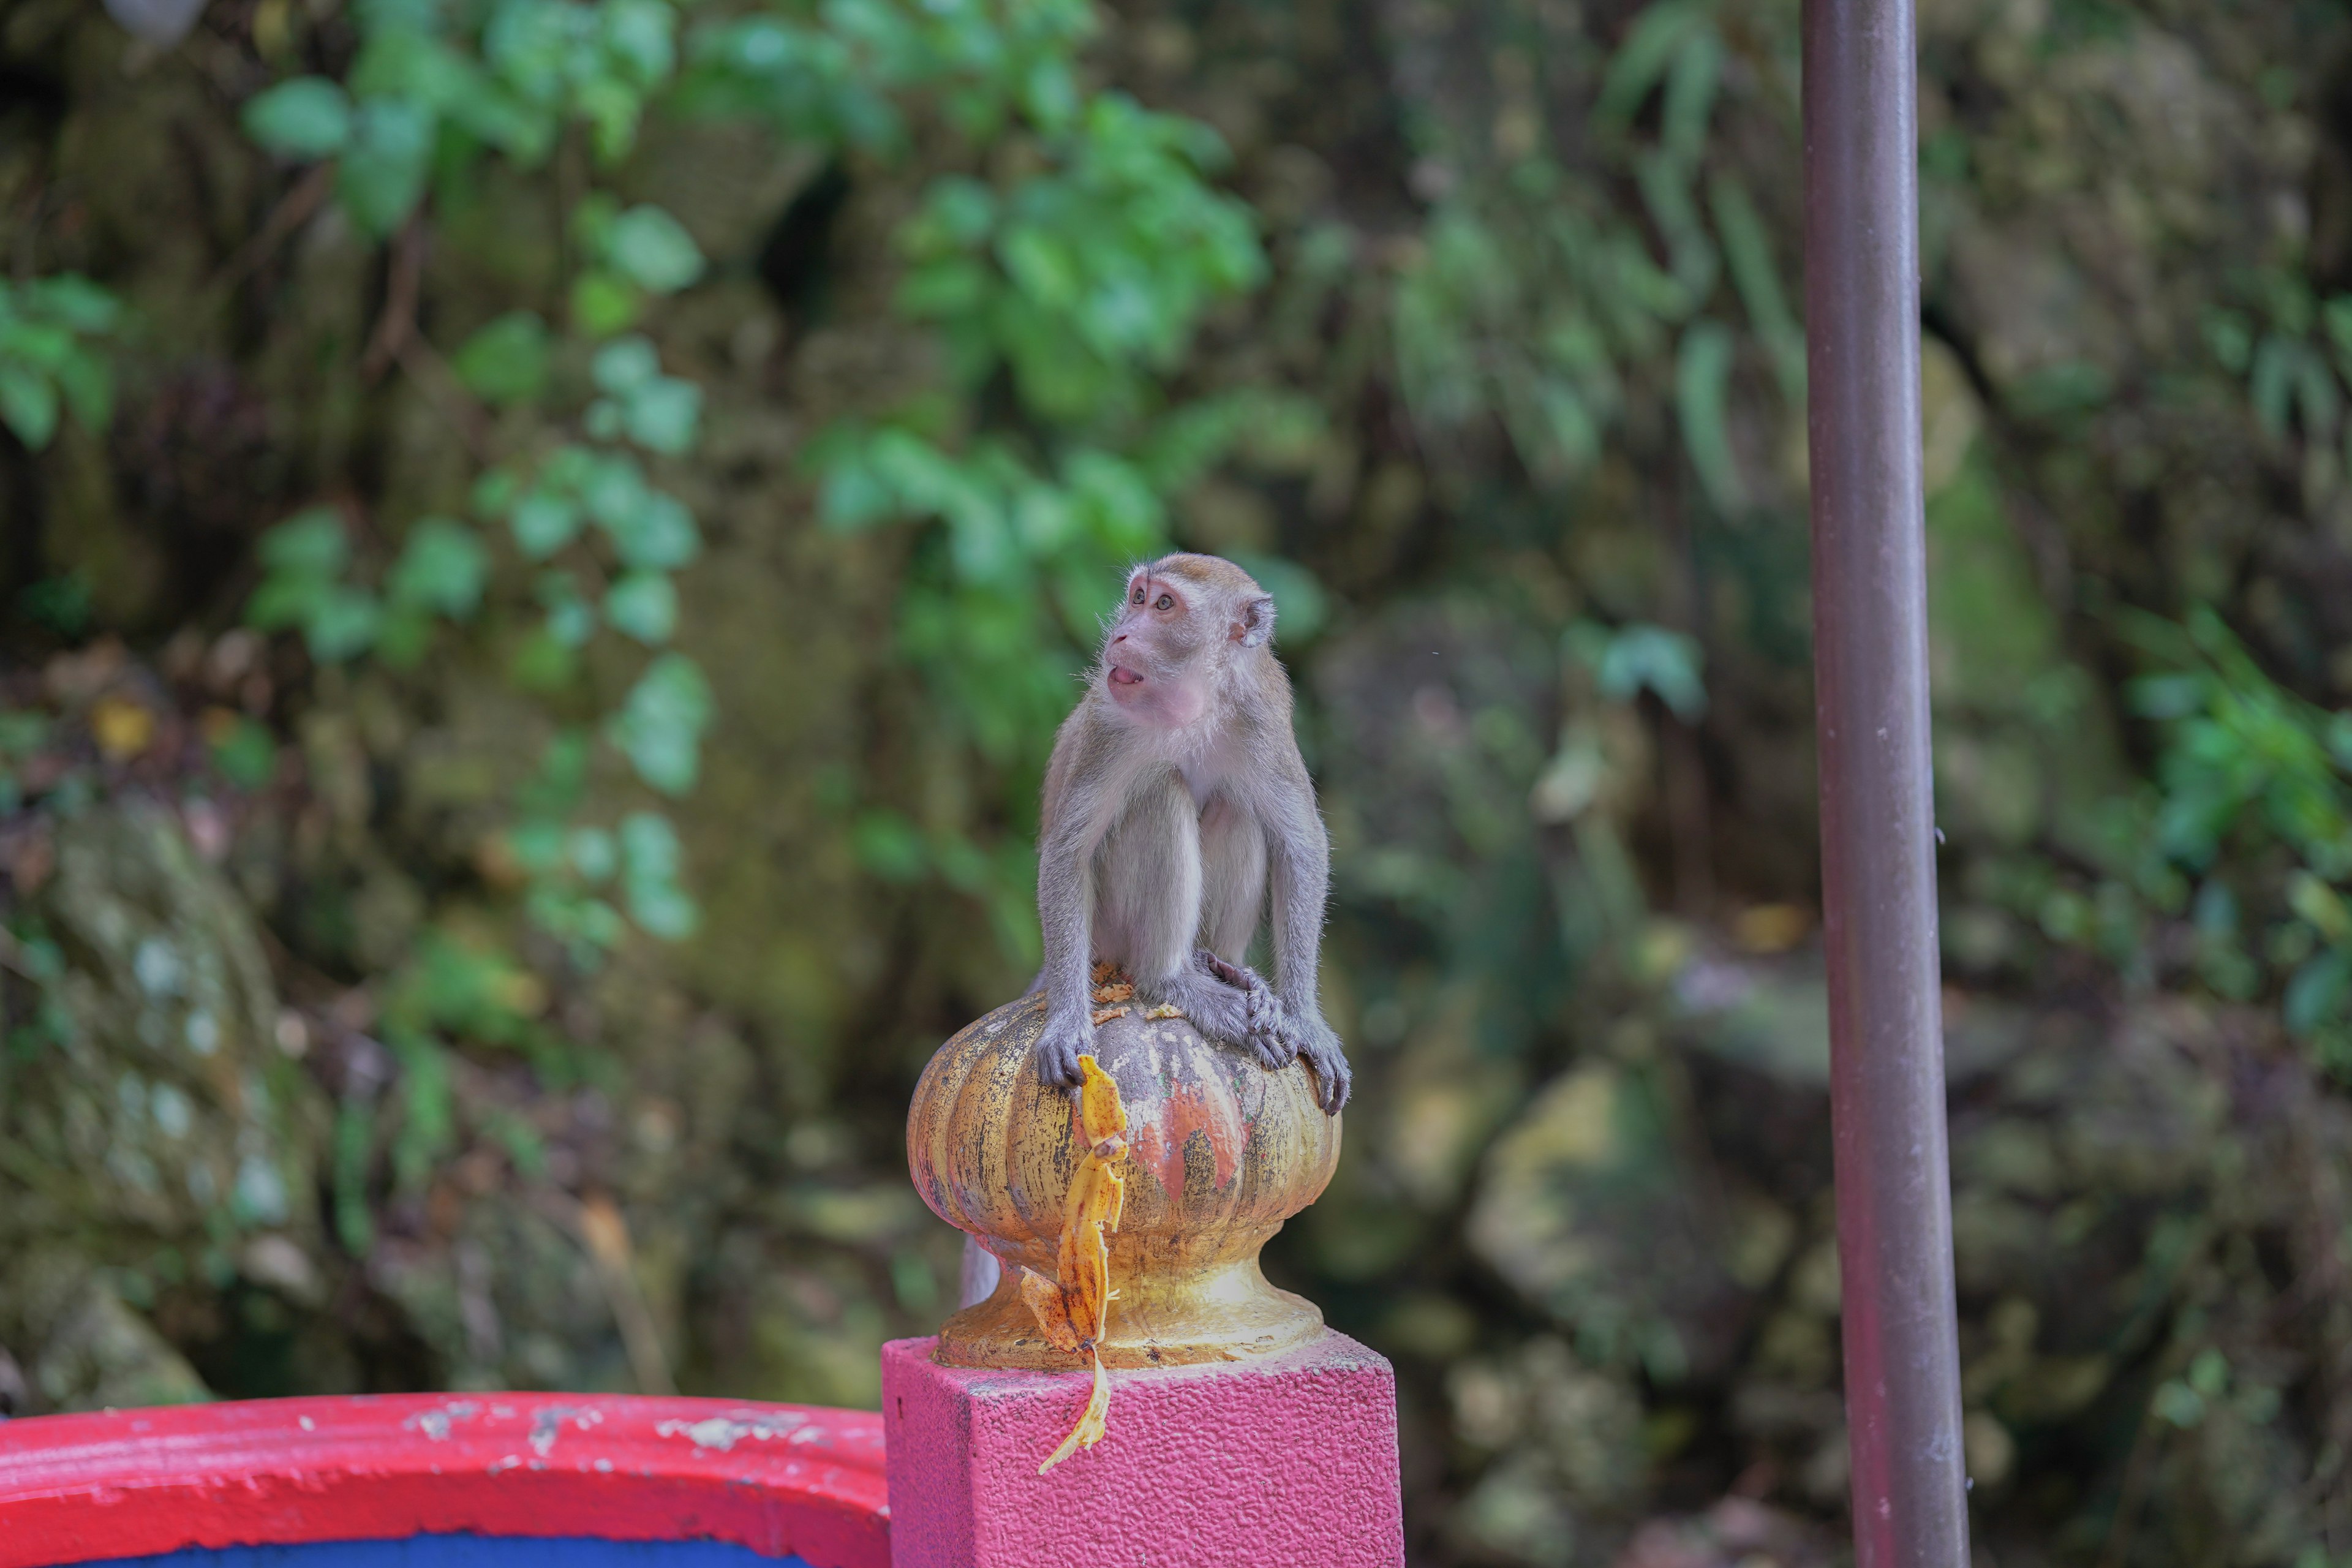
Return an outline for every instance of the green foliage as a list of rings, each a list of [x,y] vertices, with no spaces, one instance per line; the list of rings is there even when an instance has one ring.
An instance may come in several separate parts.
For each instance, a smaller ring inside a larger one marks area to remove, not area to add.
[[[121,322],[121,305],[111,293],[77,274],[67,273],[19,282],[0,279],[0,419],[29,449],[41,450],[54,437],[62,410],[69,409],[85,428],[100,433],[111,418],[114,378],[106,350]]]
[[[230,783],[243,789],[257,789],[268,781],[276,769],[277,743],[265,725],[242,716],[230,718],[209,737],[208,744],[214,764]]]
[[[363,232],[386,236],[415,214],[433,179],[457,179],[478,157],[495,151],[528,169],[544,161],[570,125],[583,128],[602,168],[628,152],[643,117],[677,68],[678,10],[665,0],[514,0],[463,8],[384,1],[361,10],[362,44],[345,81],[298,77],[260,92],[244,109],[247,133],[281,157],[337,160],[337,197]],[[692,449],[699,419],[700,389],[663,374],[650,341],[632,336],[605,343],[593,357],[596,397],[578,416],[588,442],[493,463],[474,489],[479,521],[503,523],[521,563],[541,564],[530,587],[545,618],[517,657],[513,673],[526,689],[555,694],[580,680],[579,655],[604,626],[637,644],[661,648],[677,624],[675,573],[698,553],[699,535],[685,506],[653,485],[624,444],[670,458]],[[372,653],[402,668],[425,657],[436,624],[471,621],[499,574],[493,549],[474,523],[443,516],[418,520],[376,589],[358,580],[340,518],[314,510],[274,531],[262,548],[267,573],[247,612],[257,626],[300,628],[315,659],[336,663]],[[567,741],[550,757],[552,774],[519,806],[508,846],[525,876],[522,910],[585,965],[617,943],[624,929],[616,909],[592,891],[613,875],[594,848],[602,830],[564,822],[577,805],[584,751]],[[608,339],[635,322],[647,302],[691,286],[704,270],[700,250],[671,214],[592,189],[571,216],[582,265],[571,286],[572,325],[587,340]],[[651,787],[673,796],[691,789],[710,709],[708,684],[687,657],[667,651],[646,668],[602,731]],[[540,314],[516,308],[481,327],[452,360],[459,383],[489,404],[531,406],[545,396],[556,345]],[[671,939],[692,930],[695,909],[678,883],[677,845],[661,818],[637,813],[625,827],[625,903],[646,931]],[[411,1028],[402,1058],[425,1087],[409,1108],[412,1126],[441,1127],[426,1032]],[[496,1041],[490,1013],[425,1008],[435,1029]],[[410,1165],[441,1135],[427,1130],[402,1158]],[[451,973],[448,942],[420,984]]]
[[[1080,112],[1075,55],[1097,25],[1087,0],[1042,0],[1035,4],[909,5],[888,0],[827,0],[820,5],[772,5],[697,31],[688,48],[694,63],[682,87],[681,103],[706,112],[757,114],[791,138],[881,152],[903,150],[910,135],[904,99],[930,103],[960,135],[976,143],[1002,136],[1017,116],[1042,129],[1059,130]]]
[[[1027,819],[1045,742],[1068,700],[1068,679],[1120,567],[1164,548],[1167,501],[1242,438],[1251,413],[1279,401],[1263,398],[1166,406],[1158,382],[1182,359],[1205,311],[1259,283],[1265,268],[1248,210],[1205,183],[1223,149],[1202,125],[1143,110],[1121,95],[1068,96],[1059,88],[1006,95],[1036,139],[1039,167],[1000,185],[961,175],[940,179],[898,237],[908,264],[897,308],[938,333],[954,384],[969,398],[1003,370],[1020,405],[1017,426],[943,439],[919,407],[888,423],[837,427],[813,451],[825,526],[846,532],[908,518],[925,524],[901,609],[900,645],[982,759],[996,765],[1012,821]],[[1320,591],[1298,568],[1259,563],[1299,613],[1288,629],[1307,636],[1321,616]],[[1028,916],[999,926],[1016,954],[1034,949]],[[991,884],[992,904],[1010,909],[1022,889]],[[916,858],[893,853],[882,861],[911,873]]]
[[[654,345],[642,336],[631,336],[605,344],[593,362],[595,384],[606,395],[590,405],[583,424],[591,436],[603,440],[625,439],[647,450],[670,457],[685,453],[694,445],[701,404],[701,391],[691,383],[662,374]]]
[[[651,95],[676,69],[677,10],[665,0],[501,0],[496,5],[455,6],[388,2],[360,8],[362,43],[345,81],[306,76],[278,83],[248,100],[243,115],[247,134],[287,159],[337,161],[336,193],[346,213],[365,233],[386,236],[404,223],[424,199],[429,177],[452,177],[487,152],[499,152],[526,168],[543,163],[568,125],[583,126],[600,161],[608,164],[630,150]]]
[[[471,619],[480,605],[489,562],[478,531],[455,519],[430,516],[414,524],[400,553],[384,573],[380,593],[349,578],[352,562],[342,517],[331,508],[313,508],[297,515],[266,534],[258,552],[266,572],[247,607],[247,619],[258,628],[301,630],[313,658],[323,663],[345,662],[374,650],[398,668],[412,665],[423,655],[436,619],[462,622]]]
[[[645,671],[606,728],[607,738],[626,755],[641,778],[655,789],[675,797],[692,790],[698,772],[700,738],[711,717],[711,695],[708,682],[697,665],[684,656],[674,652],[661,655]]]
[[[691,285],[701,276],[705,261],[691,237],[675,219],[658,207],[645,204],[622,212],[613,198],[601,193],[584,199],[573,218],[574,235],[595,264],[583,270],[572,289],[573,323],[587,336],[597,339],[625,330],[637,320],[648,297],[667,296]]]
[[[574,123],[609,163],[665,92],[688,112],[755,116],[817,143],[903,153],[910,135],[904,100],[921,98],[974,142],[1024,134],[1036,155],[993,184],[967,174],[940,178],[902,228],[899,310],[938,333],[953,390],[969,400],[1002,368],[1020,405],[1004,430],[943,430],[928,402],[832,430],[813,450],[827,526],[846,530],[908,519],[925,525],[901,613],[901,644],[982,755],[1003,766],[1007,805],[1019,821],[1087,628],[1117,567],[1165,543],[1165,502],[1242,436],[1247,410],[1164,407],[1158,382],[1181,363],[1206,310],[1258,284],[1265,266],[1247,208],[1206,183],[1224,151],[1205,126],[1080,87],[1074,52],[1095,26],[1086,5],[940,7],[838,0],[812,10],[780,4],[708,21],[692,32],[677,81],[680,13],[664,0],[506,0],[481,9],[381,4],[362,12],[362,47],[345,81],[298,77],[247,103],[247,132],[281,157],[338,160],[338,197],[363,231],[386,235],[485,152],[533,167]],[[571,328],[589,342],[594,396],[578,416],[583,440],[494,462],[475,489],[478,517],[504,522],[544,617],[512,666],[520,685],[553,694],[579,679],[581,652],[604,630],[657,653],[596,731],[656,793],[676,797],[693,788],[710,700],[708,681],[670,643],[679,618],[674,574],[699,552],[691,513],[651,482],[631,448],[663,458],[689,454],[700,426],[701,389],[663,371],[653,342],[631,331],[652,301],[695,285],[707,263],[686,228],[662,208],[591,188],[570,216],[580,266],[568,285]],[[423,657],[435,619],[465,620],[479,602],[489,563],[466,523],[420,523],[379,594],[352,578],[339,523],[310,513],[273,535],[251,614],[257,626],[300,628],[315,658],[332,663],[373,652],[404,666]],[[483,327],[454,357],[458,380],[487,402],[520,406],[543,398],[555,347],[539,316],[518,309]],[[541,888],[524,903],[581,953],[610,945],[610,909]],[[1294,635],[1308,634],[1323,614],[1318,589],[1298,569],[1267,562]],[[648,929],[687,930],[670,868],[624,900]],[[1013,907],[984,855],[947,858],[999,907]],[[542,879],[570,865],[538,850],[521,858]],[[1007,938],[1019,950],[1034,942],[1016,917]]]
[[[2269,679],[2214,613],[2200,610],[2181,628],[2145,625],[2140,640],[2172,668],[2133,687],[2134,706],[2164,732],[2149,861],[2137,880],[2160,909],[2177,913],[2188,886],[2200,977],[2224,996],[2277,995],[2287,1028],[2308,1042],[2330,1069],[2352,1080],[2352,711],[2328,712],[2292,695]]]
[[[472,335],[453,358],[452,368],[467,389],[493,405],[509,405],[534,403],[543,392],[547,377],[550,340],[545,321],[535,313],[518,310],[500,316]]]
[[[1613,702],[1629,702],[1645,690],[1654,693],[1679,720],[1694,722],[1704,714],[1706,703],[1701,671],[1702,653],[1695,638],[1648,624],[1609,629],[1587,621],[1572,625],[1565,637],[1568,647],[1592,670],[1601,696]]]
[[[1214,300],[1256,287],[1265,268],[1248,209],[1203,184],[1202,176],[1223,160],[1223,143],[1199,123],[1144,110],[1122,95],[1105,93],[1061,129],[1039,123],[1048,167],[1000,192],[970,179],[942,179],[899,237],[910,264],[898,300],[904,313],[937,324],[961,381],[975,386],[1006,364],[1026,405],[1042,420],[1076,428],[1113,426],[1142,411],[1152,375],[1172,369],[1184,354],[1199,316]]]
[[[352,141],[354,115],[350,99],[338,82],[307,76],[280,83],[249,99],[242,112],[247,133],[266,148],[285,157],[319,160],[341,153]]]
[[[678,881],[683,858],[677,833],[667,818],[654,812],[639,811],[624,817],[619,831],[619,879],[632,919],[650,933],[671,941],[690,937],[698,922],[699,912]]]
[[[1587,474],[1627,405],[1664,390],[1697,488],[1716,515],[1735,519],[1754,504],[1727,431],[1738,340],[1727,321],[1734,304],[1746,317],[1785,401],[1796,406],[1803,395],[1802,344],[1766,233],[1739,175],[1706,155],[1716,95],[1726,51],[1711,5],[1670,1],[1643,8],[1606,65],[1593,106],[1591,134],[1630,175],[1642,209],[1632,213],[1586,168],[1554,162],[1530,130],[1528,150],[1492,174],[1460,179],[1443,199],[1395,291],[1391,322],[1400,386],[1425,438],[1441,447],[1492,420],[1538,481],[1557,489]],[[1655,132],[1639,130],[1655,104]],[[1662,260],[1649,236],[1664,239]]]

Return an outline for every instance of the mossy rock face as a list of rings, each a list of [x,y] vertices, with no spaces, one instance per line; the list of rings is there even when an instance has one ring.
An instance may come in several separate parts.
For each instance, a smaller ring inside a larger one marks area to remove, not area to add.
[[[153,805],[128,804],[95,809],[57,828],[55,874],[41,892],[37,912],[62,956],[62,972],[46,984],[52,1029],[12,1054],[0,1100],[0,1244],[73,1234],[98,1258],[136,1264],[157,1250],[220,1248],[257,1234],[275,1233],[307,1249],[316,1237],[315,1165],[328,1113],[320,1089],[276,1044],[278,999],[249,912],[215,870],[198,857],[171,815]]]
[[[38,1250],[14,1262],[10,1297],[0,1304],[0,1332],[23,1350],[25,1358],[14,1387],[2,1391],[24,1403],[16,1415],[205,1402],[213,1396],[193,1366],[110,1285],[104,1273],[68,1251]],[[5,1352],[0,1352],[0,1377],[9,1370]]]

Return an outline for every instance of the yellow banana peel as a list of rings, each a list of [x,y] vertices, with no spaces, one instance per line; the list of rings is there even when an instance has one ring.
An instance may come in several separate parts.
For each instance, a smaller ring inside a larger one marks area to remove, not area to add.
[[[1084,1077],[1077,1109],[1078,1131],[1086,1148],[1067,1196],[1055,1280],[1024,1268],[1019,1289],[1048,1341],[1058,1349],[1087,1355],[1094,1366],[1093,1393],[1076,1427],[1038,1469],[1041,1475],[1083,1447],[1090,1447],[1106,1436],[1109,1386],[1097,1345],[1107,1331],[1108,1306],[1118,1293],[1110,1288],[1107,1234],[1117,1232],[1123,1211],[1124,1180],[1116,1164],[1126,1157],[1128,1119],[1116,1082],[1089,1054],[1078,1058]]]

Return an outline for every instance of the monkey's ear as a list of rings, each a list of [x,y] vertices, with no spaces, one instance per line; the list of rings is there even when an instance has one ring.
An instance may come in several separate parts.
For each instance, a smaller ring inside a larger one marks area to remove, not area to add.
[[[1269,596],[1257,595],[1244,600],[1239,607],[1239,619],[1235,630],[1235,639],[1247,648],[1265,646],[1273,637],[1276,616],[1275,601]]]

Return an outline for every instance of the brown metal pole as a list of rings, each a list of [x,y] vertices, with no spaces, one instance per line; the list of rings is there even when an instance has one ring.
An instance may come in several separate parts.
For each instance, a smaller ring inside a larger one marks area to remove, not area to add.
[[[1940,1014],[1931,786],[1919,387],[1915,39],[1911,0],[1803,0],[1803,103],[1806,170],[1806,284],[1814,609],[1824,918],[1831,1013],[1832,1099],[1854,1538],[1858,1568],[1964,1568],[1968,1556]]]

